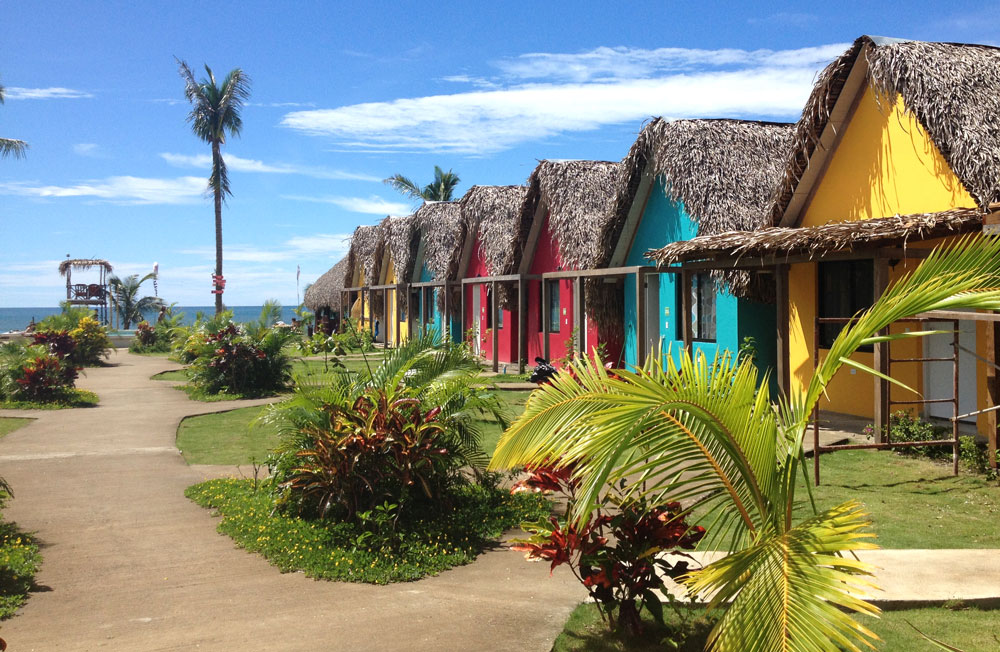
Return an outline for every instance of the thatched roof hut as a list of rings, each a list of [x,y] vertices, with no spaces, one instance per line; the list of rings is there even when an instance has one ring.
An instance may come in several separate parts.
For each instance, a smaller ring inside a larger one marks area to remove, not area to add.
[[[387,217],[379,224],[385,244],[386,249],[393,263],[396,282],[403,284],[410,283],[412,279],[414,260],[416,256],[419,242],[419,233],[415,226],[415,219],[414,215],[399,217]],[[401,292],[397,298],[403,311],[407,310],[407,292]],[[383,255],[382,266],[387,266],[387,258]],[[383,282],[388,283],[390,279],[386,278]]]
[[[982,229],[983,215],[978,208],[963,208],[934,213],[905,215],[854,221],[833,222],[818,226],[800,227],[770,227],[751,232],[735,231],[697,237],[686,241],[680,241],[650,252],[649,256],[659,264],[664,265],[688,261],[721,260],[736,265],[744,258],[749,262],[756,258],[766,263],[780,262],[791,257],[803,255],[819,259],[825,254],[841,251],[905,246],[909,242],[977,232]]]
[[[531,221],[525,219],[522,209],[527,193],[526,186],[477,186],[469,189],[460,202],[462,220],[471,241],[465,244],[470,247],[478,239],[480,256],[484,262],[489,276],[500,276],[516,273],[529,233]],[[508,287],[504,286],[499,290],[501,305],[506,309],[511,309],[511,303],[515,295]]]
[[[345,278],[348,267],[348,258],[345,256],[307,288],[304,297],[304,305],[313,312],[317,312],[324,308],[336,312],[340,310],[342,299],[342,291],[345,286]]]
[[[83,270],[87,270],[96,267],[102,268],[105,273],[112,273],[113,267],[108,261],[100,259],[65,259],[60,262],[58,269],[61,276],[66,276],[68,271],[74,268]]]
[[[607,266],[613,251],[615,235],[612,226],[616,219],[617,202],[623,178],[623,165],[618,162],[578,160],[565,161],[545,160],[540,162],[527,181],[528,188],[522,210],[522,219],[530,224],[541,207],[548,212],[549,228],[557,242],[558,252],[564,268],[582,270]],[[587,313],[605,334],[621,331],[623,320],[623,291],[620,283],[607,283],[600,279],[587,279],[585,292]]]
[[[378,275],[385,246],[385,230],[380,224],[358,226],[355,230],[351,240],[351,244],[348,255],[348,269],[345,283],[346,287],[358,287],[363,282],[364,286],[370,286],[378,284]],[[373,301],[375,318],[383,318],[384,307],[380,301]]]
[[[426,202],[414,213],[415,227],[420,229],[423,252],[423,264],[435,280],[454,280],[457,276],[467,230],[461,216],[461,208],[458,200],[445,202]],[[456,315],[459,308],[459,295],[457,290],[453,299],[450,303],[453,311]],[[438,292],[438,306],[443,309],[444,301],[444,293]]]
[[[810,167],[817,168],[812,156],[825,150],[820,144],[827,126],[835,126],[834,115],[849,114],[850,96],[869,84],[883,99],[901,96],[906,110],[919,121],[965,188],[983,210],[1000,199],[1000,49],[983,45],[924,42],[861,36],[844,54],[829,65],[819,76],[795,129],[794,142],[770,208],[771,224],[793,226],[782,221],[796,197],[799,184]]]
[[[624,161],[627,179],[618,198],[617,221],[622,223],[631,207],[636,186],[644,173],[664,181],[663,187],[668,198],[683,205],[685,211],[697,225],[699,235],[712,235],[730,231],[752,231],[769,224],[767,210],[792,142],[793,124],[725,119],[667,121],[657,117],[644,127]],[[716,273],[716,281],[739,297],[769,300],[774,296],[768,282],[746,272]]]

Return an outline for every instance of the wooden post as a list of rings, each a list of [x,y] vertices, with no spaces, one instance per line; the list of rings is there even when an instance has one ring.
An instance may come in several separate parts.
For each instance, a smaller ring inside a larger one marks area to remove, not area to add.
[[[576,343],[576,350],[578,354],[585,355],[585,341],[584,306],[582,287],[582,278],[576,275],[573,279],[573,326],[577,334]]]
[[[392,322],[389,320],[388,299],[388,288],[383,288],[382,292],[383,306],[383,319],[384,323],[382,325],[384,344],[384,348],[390,348],[390,331],[389,326]]]
[[[525,373],[527,358],[527,285],[523,275],[519,275],[517,283],[518,305],[518,373],[521,374]]]
[[[693,341],[692,306],[692,272],[683,269],[680,275],[681,289],[681,313],[679,317],[681,321],[681,331],[683,344],[690,354]]]
[[[466,322],[466,286],[459,281],[460,297],[460,314],[459,318],[460,328],[460,341],[465,342]]]
[[[442,329],[442,341],[449,340],[451,339],[450,321],[450,290],[449,283],[446,278],[443,287],[443,302]]]
[[[789,282],[790,266],[786,264],[776,266],[775,270],[776,286],[776,330],[777,340],[776,344],[777,356],[777,381],[780,393],[786,397],[790,395],[790,378],[791,374],[790,365],[790,309]]]
[[[541,304],[542,338],[542,357],[549,362],[550,356],[550,347],[549,338],[551,330],[550,315],[550,306],[551,298],[549,290],[549,281],[544,278],[540,280],[541,288],[540,287]]]
[[[987,377],[988,408],[1000,405],[1000,374],[996,366],[1000,357],[1000,322],[986,322],[986,339]],[[987,438],[989,463],[992,468],[997,468],[997,460],[998,418],[998,410],[987,413]]]
[[[497,283],[493,281],[490,288],[492,296],[490,303],[490,307],[492,314],[492,369],[495,373],[499,371],[498,358],[499,330],[498,326],[499,318],[499,303],[497,295]]]
[[[404,286],[398,283],[393,291],[394,295],[395,338],[397,346],[401,344],[403,340],[401,329],[401,325],[402,321],[401,316],[401,293],[400,291]]]
[[[889,398],[890,386],[888,381],[877,377],[873,380],[875,384],[875,404],[874,408],[875,434],[876,443],[885,443],[889,422]],[[888,286],[889,274],[889,268],[888,259],[877,254],[873,260],[873,300],[878,301]],[[875,370],[882,374],[889,375],[889,344],[885,342],[874,343],[874,360]],[[888,335],[888,328],[879,331],[878,335]]]
[[[640,368],[644,365],[646,357],[646,342],[647,336],[645,330],[645,315],[647,308],[646,304],[645,289],[646,278],[642,271],[637,271],[635,284],[636,300],[636,366]]]

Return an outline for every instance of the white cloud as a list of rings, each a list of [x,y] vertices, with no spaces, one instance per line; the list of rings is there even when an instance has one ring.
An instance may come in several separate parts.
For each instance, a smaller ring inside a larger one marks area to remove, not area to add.
[[[595,130],[610,124],[637,123],[653,115],[671,118],[723,117],[797,119],[819,68],[847,48],[845,43],[783,51],[722,49],[718,50],[601,48],[578,54],[533,53],[497,63],[504,76],[517,82],[504,88],[402,99],[288,113],[280,124],[307,134],[330,137],[342,148],[362,151],[488,153],[567,132]],[[454,75],[449,81],[477,83],[472,76]]]
[[[323,258],[338,259],[347,254],[351,234],[328,234],[320,233],[307,236],[296,236],[273,248],[267,248],[254,245],[238,244],[226,244],[224,251],[224,260],[236,262],[259,263],[270,263],[307,258]],[[197,247],[177,251],[181,254],[197,256],[214,261],[215,251],[213,247]]]
[[[228,168],[233,171],[244,172],[280,174],[294,174],[323,179],[380,182],[381,178],[372,175],[318,167],[283,164],[268,164],[258,160],[239,157],[231,154],[224,154],[223,158]],[[160,153],[161,157],[170,164],[179,167],[191,167],[200,168],[208,171],[212,163],[211,155],[207,154],[188,155],[172,153]]]
[[[367,198],[357,197],[329,196],[316,196],[318,197],[295,195],[281,196],[284,199],[336,205],[348,211],[365,214],[382,215],[407,215],[413,212],[412,206],[404,203],[389,201],[374,195]]]
[[[94,143],[79,143],[73,145],[73,150],[77,155],[90,157],[98,155],[99,146]]]
[[[28,182],[12,182],[0,183],[0,194],[14,195],[41,198],[58,198],[77,197],[92,198],[99,201],[124,204],[179,204],[192,203],[203,198],[208,184],[204,178],[187,176],[170,179],[133,177],[134,176],[115,176],[100,180],[92,180],[69,186],[39,185]]]
[[[67,99],[90,98],[94,97],[92,93],[83,91],[60,87],[38,88],[8,87],[5,90],[5,99],[12,100],[43,99]]]

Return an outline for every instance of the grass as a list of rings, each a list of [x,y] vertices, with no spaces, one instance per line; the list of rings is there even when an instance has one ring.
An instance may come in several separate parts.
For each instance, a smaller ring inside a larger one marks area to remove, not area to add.
[[[505,490],[471,486],[458,489],[452,497],[453,509],[445,510],[440,502],[407,519],[399,519],[394,542],[377,545],[370,533],[355,524],[330,520],[306,520],[274,511],[274,496],[269,487],[251,480],[223,479],[201,483],[188,488],[184,494],[201,506],[215,509],[222,518],[218,530],[234,539],[239,546],[262,555],[283,572],[301,571],[313,578],[377,584],[416,580],[472,561],[505,531],[525,520],[538,519],[548,514],[549,505],[537,495],[524,494],[512,495]]]
[[[152,380],[176,381],[181,382],[186,382],[189,380],[186,369],[179,369],[177,370],[172,370],[161,372],[152,376]]]
[[[0,409],[27,409],[50,410],[73,408],[94,407],[100,402],[97,393],[79,389],[71,389],[66,392],[63,398],[49,402],[25,401],[0,401]]]
[[[885,548],[913,549],[980,548],[1000,548],[1000,528],[995,527],[1000,515],[1000,486],[984,477],[963,471],[958,477],[951,474],[951,465],[882,451],[842,451],[821,457],[821,486],[812,488],[819,509],[825,509],[853,499],[863,502],[871,513],[878,544]],[[798,496],[806,500],[804,481],[800,481]]]
[[[187,462],[193,464],[238,465],[264,460],[278,444],[277,434],[274,429],[263,425],[251,428],[251,423],[266,407],[257,405],[228,411],[185,418],[178,427],[176,444]]]
[[[35,419],[27,418],[0,417],[0,438],[32,422]]]
[[[176,443],[188,464],[243,465],[256,461],[262,461],[278,444],[277,432],[263,425],[251,428],[250,424],[267,406],[253,406],[228,411],[185,418],[178,427]],[[480,419],[478,423],[483,433],[482,445],[484,452],[491,456],[502,432],[498,423]],[[514,416],[521,414],[530,391],[501,391],[497,394],[506,402]],[[223,395],[223,400],[230,400],[233,396]]]
[[[885,611],[881,618],[861,617],[861,622],[875,632],[882,640],[875,648],[886,651],[931,652],[939,649],[923,639],[908,623],[913,625],[926,634],[967,652],[984,652],[996,650],[1000,645],[995,637],[1000,636],[1000,611],[956,604],[951,606]],[[692,610],[685,622],[669,609],[664,610],[669,628],[661,629],[644,613],[648,631],[640,640],[625,641],[618,635],[609,633],[594,604],[582,604],[574,610],[552,648],[553,652],[642,652],[667,649],[702,652],[710,626],[699,610]],[[666,641],[683,638],[679,647],[671,647]]]
[[[41,562],[38,545],[32,537],[20,531],[14,523],[0,521],[0,620],[12,617],[18,608],[27,601],[30,592],[34,587],[34,576]]]

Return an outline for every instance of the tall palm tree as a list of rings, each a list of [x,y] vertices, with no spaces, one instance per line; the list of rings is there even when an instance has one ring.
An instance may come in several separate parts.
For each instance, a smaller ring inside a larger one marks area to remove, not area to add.
[[[724,609],[708,641],[712,652],[785,650],[789,652],[859,650],[876,637],[849,613],[879,614],[866,598],[873,592],[873,568],[854,557],[855,551],[874,548],[870,519],[863,506],[853,500],[820,513],[812,503],[812,513],[803,518],[794,513],[796,482],[805,471],[803,441],[811,413],[837,370],[845,364],[876,375],[875,371],[849,358],[859,347],[877,342],[923,336],[931,332],[912,332],[879,337],[875,335],[898,320],[931,310],[958,308],[1000,310],[1000,238],[971,237],[935,251],[910,274],[896,283],[868,310],[843,329],[807,386],[795,388],[775,406],[769,402],[766,378],[762,383],[751,360],[722,357],[710,365],[703,356],[653,356],[641,370],[606,372],[598,360],[583,360],[530,397],[524,413],[501,438],[490,466],[500,469],[559,460],[572,465],[581,484],[573,516],[579,522],[589,519],[606,484],[641,478],[631,491],[657,501],[688,500],[710,517],[711,544],[731,553],[691,574],[685,580],[690,593],[710,597],[712,606]]]
[[[191,124],[195,135],[212,146],[212,168],[208,186],[214,197],[216,246],[216,277],[221,278],[223,273],[222,234],[222,204],[226,195],[232,195],[226,166],[221,153],[221,146],[225,144],[227,134],[239,137],[242,127],[241,111],[244,103],[250,97],[250,78],[239,68],[232,69],[219,85],[211,69],[205,64],[207,78],[197,81],[185,61],[177,60],[181,77],[185,83],[185,95],[192,107],[187,119]],[[218,291],[215,295],[216,315],[223,311],[222,294]],[[217,291],[223,288],[216,286]]]
[[[448,201],[452,199],[453,192],[460,180],[458,176],[451,171],[445,172],[438,166],[434,167],[434,178],[431,183],[421,188],[413,181],[407,177],[398,173],[382,181],[402,194],[413,199],[427,201]]]
[[[108,282],[116,310],[122,322],[122,327],[127,331],[133,322],[137,323],[143,320],[144,314],[157,310],[165,304],[160,298],[147,296],[139,298],[141,286],[145,281],[155,278],[155,273],[150,273],[141,278],[136,274],[130,275],[123,278],[113,275],[108,278]]]
[[[28,147],[27,143],[23,141],[14,139],[0,138],[0,158],[5,158],[9,156],[16,158],[23,158]],[[0,104],[4,104],[5,91],[4,87],[0,84]]]

